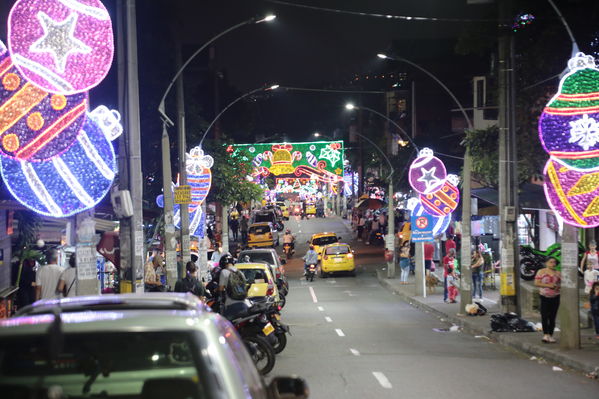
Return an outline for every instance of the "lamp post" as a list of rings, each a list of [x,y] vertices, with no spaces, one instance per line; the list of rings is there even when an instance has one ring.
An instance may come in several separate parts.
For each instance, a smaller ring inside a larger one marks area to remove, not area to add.
[[[263,22],[269,22],[275,19],[276,15],[268,15],[260,19],[254,17],[232,26],[216,35],[206,42],[187,59],[179,68],[167,87],[160,101],[158,108],[163,124],[162,141],[161,140],[162,154],[165,236],[164,240],[165,260],[167,271],[167,282],[173,286],[176,279],[176,244],[174,220],[174,205],[172,196],[170,195],[172,178],[170,162],[170,146],[168,132],[168,127],[173,126],[173,122],[166,114],[166,99],[175,82],[180,82],[177,87],[178,125],[178,152],[179,182],[180,186],[187,185],[187,177],[185,165],[186,153],[185,119],[184,114],[183,85],[180,79],[185,69],[195,58],[199,54],[211,44],[222,36],[243,26],[253,24],[259,24]],[[180,204],[180,211],[181,220],[180,224],[181,260],[183,265],[190,259],[189,217],[187,204]]]
[[[280,86],[275,84],[276,85],[264,86],[260,87],[243,94],[232,101],[223,108],[208,125],[203,134],[198,146],[201,147],[211,128],[226,111],[239,101],[258,92],[275,90]],[[221,237],[223,252],[229,252],[228,231],[229,231],[228,224],[228,206],[223,205],[221,210],[222,228],[222,239]],[[204,254],[200,253],[200,257],[205,256]]]
[[[472,161],[468,147],[466,147],[464,157],[462,196],[464,199],[462,202],[462,228],[461,263],[461,272],[463,277],[461,280],[460,305],[460,312],[464,314],[466,305],[472,302],[471,289],[471,256],[470,252],[471,240],[471,173]],[[448,87],[432,73],[419,65],[402,57],[396,56],[389,56],[380,52],[377,57],[406,63],[421,71],[430,77],[441,86],[457,105],[465,119],[470,130],[474,129],[472,123],[462,104]]]
[[[387,155],[370,139],[360,133],[355,132],[355,134],[363,138],[375,147],[381,154],[389,165],[390,173],[387,177],[388,181],[388,227],[386,241],[386,249],[393,255],[387,265],[387,278],[395,278],[395,261],[396,257],[395,250],[395,220],[393,194],[393,179],[394,169]],[[399,131],[403,133],[411,144],[417,149],[417,147],[407,132],[392,120],[385,115],[371,108],[363,106],[356,106],[353,104],[349,103],[345,106],[347,110],[364,109],[377,115],[384,119],[396,127]]]

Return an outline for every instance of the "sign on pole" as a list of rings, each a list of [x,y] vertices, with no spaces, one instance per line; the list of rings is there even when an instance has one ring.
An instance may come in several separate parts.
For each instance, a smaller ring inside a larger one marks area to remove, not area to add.
[[[426,213],[419,216],[411,216],[411,222],[412,236],[411,238],[413,242],[420,242],[433,241],[434,239],[433,231],[434,223],[433,217]]]
[[[184,185],[180,186],[176,186],[174,189],[174,203],[177,204],[191,204],[191,186],[189,185]]]

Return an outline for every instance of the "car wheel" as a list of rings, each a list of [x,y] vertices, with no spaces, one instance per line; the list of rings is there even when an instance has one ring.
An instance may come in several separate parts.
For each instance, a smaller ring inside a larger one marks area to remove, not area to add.
[[[355,269],[351,271],[350,274],[351,277],[356,277],[356,271]]]
[[[327,277],[327,273],[326,273],[321,270],[320,272],[320,276],[321,278],[325,278]]]
[[[271,345],[263,338],[255,336],[250,336],[242,338],[248,347],[249,351],[258,371],[262,375],[266,375],[274,368],[275,360],[275,352]]]

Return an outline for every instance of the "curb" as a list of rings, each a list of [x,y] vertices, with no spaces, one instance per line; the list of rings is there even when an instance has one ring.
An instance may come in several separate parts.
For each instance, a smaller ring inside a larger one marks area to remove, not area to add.
[[[494,333],[487,329],[478,327],[473,325],[463,318],[456,315],[450,315],[420,301],[400,291],[391,284],[382,274],[381,270],[377,270],[376,273],[379,283],[387,290],[399,297],[400,299],[421,310],[425,310],[458,326],[464,331],[472,335],[483,335],[495,341],[504,346],[515,350],[524,354],[537,356],[585,374],[592,373],[597,373],[599,369],[599,364],[595,365],[588,363],[578,361],[569,357],[564,353],[556,352],[537,345],[522,341],[513,336],[514,333]]]

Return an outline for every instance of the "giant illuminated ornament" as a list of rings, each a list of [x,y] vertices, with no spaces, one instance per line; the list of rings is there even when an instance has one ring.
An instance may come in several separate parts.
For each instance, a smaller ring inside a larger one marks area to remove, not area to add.
[[[539,121],[539,137],[544,148],[551,156],[546,164],[544,172],[544,188],[549,205],[567,224],[588,228],[599,226],[599,71],[592,56],[579,53],[568,61],[569,72],[561,79],[558,92],[552,98],[544,109]]]
[[[186,156],[186,163],[187,179],[188,183],[191,187],[191,202],[188,207],[189,217],[189,228],[190,234],[203,238],[204,236],[205,215],[202,211],[201,205],[205,201],[211,186],[212,176],[211,171],[214,161],[212,157],[204,154],[203,150],[199,147],[194,147]],[[174,218],[174,224],[178,229],[180,226],[180,206],[175,204],[174,209],[175,213]],[[164,199],[163,195],[159,195],[156,200],[158,206],[164,207]],[[179,184],[172,184],[173,188]]]
[[[459,203],[459,191],[457,187],[459,180],[458,175],[447,174],[445,166],[441,160],[436,157],[431,149],[424,148],[419,151],[418,156],[410,165],[409,176],[409,181],[412,188],[420,195],[416,198],[411,198],[408,202],[408,207],[412,212],[412,216],[420,216],[426,213],[432,216],[434,221],[433,230],[433,235],[437,235],[443,233],[447,228],[451,220],[452,211],[455,211]]]
[[[19,202],[35,212],[54,217],[66,217],[94,207],[109,191],[116,173],[116,158],[112,143],[123,131],[118,113],[100,105],[90,113],[87,91],[102,81],[111,66],[114,49],[112,26],[109,14],[99,0],[18,0],[11,9],[8,27],[9,50],[0,42],[0,172],[7,188]]]

